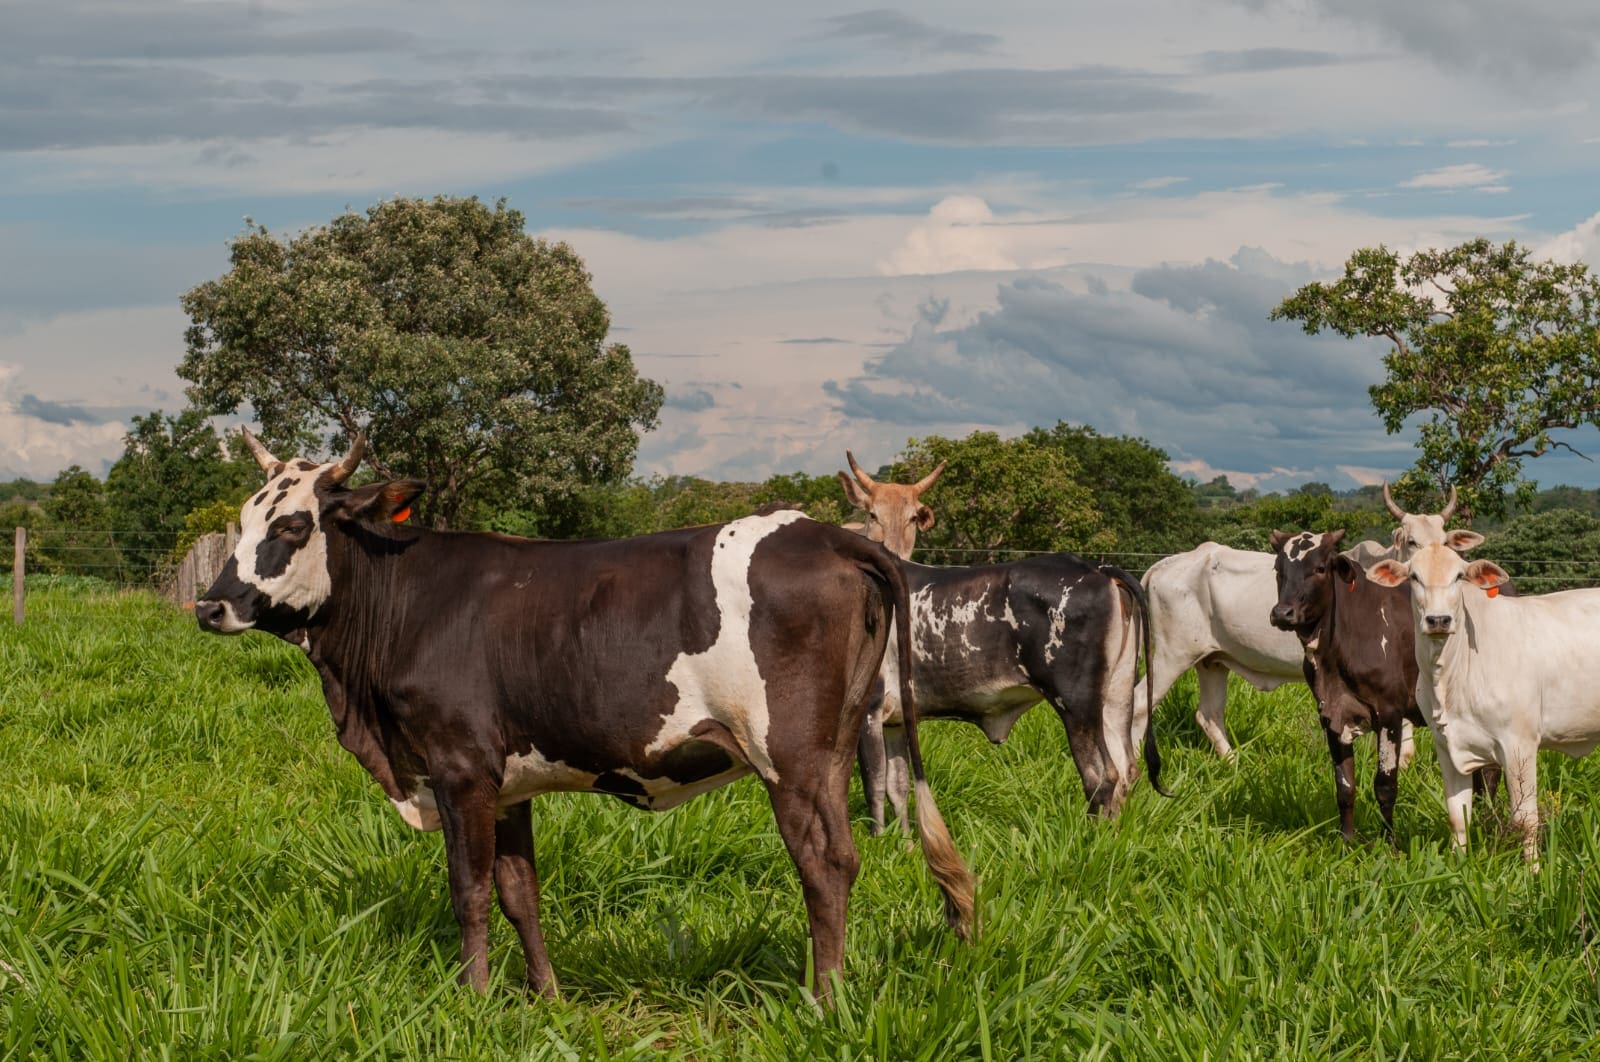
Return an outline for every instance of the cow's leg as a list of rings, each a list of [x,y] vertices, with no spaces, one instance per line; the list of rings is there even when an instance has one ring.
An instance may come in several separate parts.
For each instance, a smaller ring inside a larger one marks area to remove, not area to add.
[[[539,915],[539,891],[531,826],[531,802],[526,801],[507,809],[496,823],[494,877],[501,909],[518,933],[525,954],[527,980],[532,990],[550,998],[557,997],[557,983],[544,945]]]
[[[1452,835],[1453,846],[1458,850],[1465,851],[1467,844],[1467,831],[1472,811],[1472,782],[1469,776],[1457,770],[1450,756],[1447,743],[1442,733],[1435,727],[1434,734],[1434,745],[1442,779],[1448,818]]]
[[[1505,776],[1511,804],[1511,824],[1521,839],[1524,859],[1536,870],[1539,862],[1539,821],[1537,775],[1537,746],[1516,744],[1505,748]]]
[[[1333,769],[1337,803],[1339,811],[1341,833],[1346,841],[1355,841],[1354,814],[1355,791],[1353,746],[1341,733],[1334,730],[1325,717],[1324,727]]]
[[[1490,765],[1482,768],[1472,773],[1472,788],[1474,797],[1481,797],[1486,804],[1492,802],[1494,796],[1501,783],[1503,773],[1498,766]]]
[[[908,806],[910,786],[909,763],[904,726],[889,726],[882,729],[886,759],[887,775],[886,786],[888,799],[895,816],[897,828],[903,833],[909,830]]]
[[[1401,739],[1398,764],[1399,769],[1403,770],[1411,763],[1415,756],[1414,725],[1408,720],[1402,719],[1401,732]]]
[[[461,933],[461,981],[482,994],[488,986],[487,933],[495,858],[495,786],[475,779],[455,782],[435,780],[435,791],[444,835],[451,900]]]
[[[1228,739],[1225,728],[1225,712],[1227,695],[1228,673],[1226,666],[1202,661],[1195,666],[1198,688],[1197,722],[1210,740],[1219,756],[1229,759],[1234,759],[1234,751]]]
[[[867,713],[857,741],[857,759],[869,816],[869,831],[874,836],[882,835],[884,828],[884,805],[887,793],[887,762],[881,707],[875,704]]]
[[[1396,840],[1393,814],[1398,790],[1398,773],[1401,765],[1404,736],[1399,721],[1392,721],[1376,729],[1378,752],[1374,781],[1374,795],[1391,842]]]
[[[767,784],[779,831],[801,878],[812,944],[815,995],[822,997],[829,993],[831,978],[842,971],[848,898],[859,868],[859,858],[851,833],[848,812],[848,759],[843,770],[823,770],[809,775],[801,764],[778,766],[780,780]]]
[[[1066,730],[1070,749],[1080,775],[1090,814],[1114,817],[1121,808],[1117,803],[1119,776],[1105,745],[1103,725],[1083,705],[1075,705],[1057,696],[1050,700]]]

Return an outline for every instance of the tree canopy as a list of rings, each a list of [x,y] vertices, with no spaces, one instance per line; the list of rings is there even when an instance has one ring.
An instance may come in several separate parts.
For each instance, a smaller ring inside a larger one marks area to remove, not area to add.
[[[390,199],[360,213],[350,212],[286,240],[253,226],[231,243],[231,270],[190,290],[181,301],[191,321],[179,375],[190,382],[189,399],[207,415],[232,413],[248,402],[270,443],[291,451],[309,444],[340,452],[358,429],[368,432],[372,466],[382,474],[424,477],[432,488],[418,503],[419,513],[437,527],[511,507],[558,503],[586,486],[624,479],[631,470],[640,432],[653,427],[664,395],[659,385],[638,375],[626,345],[606,342],[611,321],[579,256],[567,245],[528,237],[521,212],[472,198]]]
[[[1080,464],[1057,447],[1040,445],[1026,438],[1002,439],[994,432],[978,431],[958,440],[937,436],[909,440],[904,453],[884,474],[894,482],[914,482],[929,473],[941,460],[949,463],[938,483],[925,500],[935,512],[936,524],[918,537],[918,551],[943,563],[967,564],[1007,559],[1013,550],[1072,550],[1089,554],[1117,548],[1116,532],[1106,524],[1091,492],[1079,482]]]
[[[1520,507],[1529,503],[1537,484],[1522,479],[1524,462],[1558,448],[1573,449],[1554,432],[1600,422],[1600,280],[1585,265],[1533,260],[1531,252],[1513,242],[1498,246],[1479,238],[1449,249],[1421,251],[1405,258],[1383,246],[1358,250],[1346,263],[1341,280],[1303,286],[1272,311],[1271,318],[1298,321],[1309,335],[1329,330],[1345,337],[1379,337],[1390,341],[1385,381],[1369,389],[1375,407],[1391,435],[1420,414],[1419,458],[1396,492],[1407,505],[1457,485],[1463,515],[1503,515],[1510,491]]]
[[[1101,435],[1091,427],[1058,422],[1052,429],[1034,428],[1023,437],[1030,444],[1059,451],[1078,464],[1077,481],[1091,493],[1094,507],[1100,512],[1108,530],[1115,534],[1116,549],[1126,552],[1168,552],[1189,548],[1199,530],[1199,511],[1195,496],[1186,482],[1168,469],[1168,454],[1138,437]]]

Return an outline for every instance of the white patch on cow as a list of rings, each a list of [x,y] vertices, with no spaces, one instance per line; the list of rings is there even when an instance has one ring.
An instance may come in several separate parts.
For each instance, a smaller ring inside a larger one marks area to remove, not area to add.
[[[1004,602],[1004,608],[1002,618],[1009,628],[1014,631],[1018,630],[1020,625],[1011,607],[1012,606],[1008,595]]]
[[[764,538],[788,524],[807,517],[798,510],[782,510],[768,515],[747,517],[724,526],[718,532],[712,553],[711,573],[719,619],[717,639],[704,653],[680,653],[665,677],[679,692],[678,702],[645,752],[658,755],[691,739],[690,728],[708,718],[721,723],[731,731],[749,761],[765,780],[777,779],[766,745],[770,721],[765,686],[751,645],[750,624],[753,596],[750,584],[750,569],[755,548]]]
[[[331,586],[327,563],[327,543],[319,524],[320,509],[314,488],[318,478],[335,466],[330,462],[311,470],[288,469],[270,478],[264,489],[243,506],[241,513],[241,535],[234,554],[239,580],[268,596],[275,605],[314,612],[329,597]],[[283,572],[271,577],[257,573],[257,549],[266,539],[272,521],[286,513],[306,512],[311,525],[306,542],[294,553]]]
[[[588,790],[594,786],[597,775],[544,757],[535,747],[524,754],[507,756],[496,806],[503,808],[519,803],[541,793],[560,791]]]
[[[1380,636],[1380,654],[1386,656],[1387,650],[1387,636],[1385,634]]]
[[[1390,738],[1387,730],[1380,730],[1377,735],[1379,768],[1385,772],[1391,772],[1399,769],[1400,755],[1400,749]]]
[[[1323,535],[1306,532],[1293,539],[1288,544],[1288,560],[1297,561],[1305,554],[1314,550],[1321,544]]]
[[[438,831],[442,824],[437,808],[436,798],[432,790],[422,778],[415,783],[416,788],[410,797],[403,801],[391,800],[405,823],[415,829],[421,831]]]
[[[1062,647],[1067,619],[1067,607],[1072,589],[1071,585],[1064,587],[1061,599],[1049,612],[1050,625],[1049,634],[1045,649],[1045,661],[1047,665],[1053,663],[1057,651]]]
[[[1342,729],[1340,733],[1340,740],[1342,744],[1352,744],[1354,740],[1365,732],[1364,728],[1355,724],[1346,724]]]
[[[646,802],[650,810],[663,811],[674,807],[694,797],[717,788],[750,773],[751,767],[735,761],[728,771],[694,782],[682,783],[666,778],[652,778],[644,776],[631,769],[623,768],[615,772],[638,782],[646,791]]]

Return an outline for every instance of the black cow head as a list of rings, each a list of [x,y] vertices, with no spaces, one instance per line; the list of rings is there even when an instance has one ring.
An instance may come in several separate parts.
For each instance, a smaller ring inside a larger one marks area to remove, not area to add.
[[[365,447],[365,435],[358,436],[342,460],[321,464],[303,459],[280,461],[245,429],[245,442],[268,478],[265,488],[243,505],[240,516],[241,540],[216,580],[196,604],[196,618],[203,629],[219,633],[236,633],[255,628],[285,636],[310,624],[332,592],[329,558],[329,536],[356,524],[387,533],[394,521],[405,519],[411,502],[425,486],[418,480],[401,480],[349,489],[343,485],[360,463]]]
[[[1338,581],[1349,582],[1356,577],[1363,577],[1356,565],[1338,552],[1337,547],[1344,534],[1344,530],[1336,530],[1323,534],[1308,532],[1297,533],[1274,531],[1271,537],[1278,594],[1277,602],[1271,612],[1270,621],[1277,629],[1306,633],[1316,627],[1326,613],[1331,593]]]

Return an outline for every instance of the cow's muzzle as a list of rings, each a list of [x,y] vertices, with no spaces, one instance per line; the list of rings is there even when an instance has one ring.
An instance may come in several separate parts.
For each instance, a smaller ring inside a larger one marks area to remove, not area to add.
[[[1453,633],[1453,616],[1449,614],[1428,614],[1423,617],[1423,625],[1424,633],[1433,637],[1444,637]]]
[[[195,606],[195,617],[201,629],[213,633],[232,634],[248,629],[250,625],[241,622],[226,602],[212,600],[199,600]]]
[[[1278,604],[1271,610],[1270,621],[1274,627],[1281,630],[1290,631],[1296,629],[1299,624],[1298,609],[1290,605]]]

